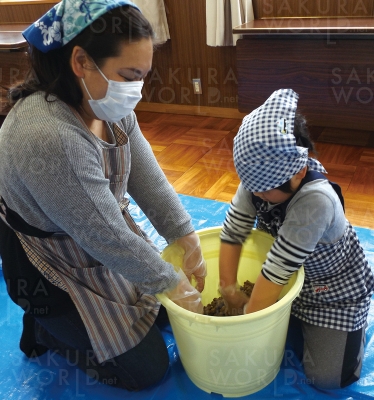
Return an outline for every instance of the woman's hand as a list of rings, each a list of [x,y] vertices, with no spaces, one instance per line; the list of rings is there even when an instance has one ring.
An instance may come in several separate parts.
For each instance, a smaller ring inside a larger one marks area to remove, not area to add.
[[[184,251],[183,264],[182,268],[188,279],[190,282],[192,274],[194,276],[197,283],[196,287],[199,292],[203,291],[205,283],[205,278],[207,274],[206,263],[202,256],[199,236],[194,232],[189,234],[176,240],[174,243],[178,244]]]
[[[192,286],[183,271],[179,269],[178,273],[181,279],[176,287],[170,291],[166,291],[166,295],[175,303],[181,307],[185,309],[196,313],[203,314],[203,305],[201,301],[201,293],[197,289]]]

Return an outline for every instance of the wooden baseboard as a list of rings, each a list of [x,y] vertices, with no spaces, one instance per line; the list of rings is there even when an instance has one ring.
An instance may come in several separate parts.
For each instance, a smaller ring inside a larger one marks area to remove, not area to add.
[[[1,0],[0,3],[1,6],[12,6],[16,5],[18,6],[23,5],[27,5],[46,4],[51,4],[51,8],[52,7],[60,1],[58,0]]]
[[[187,105],[167,104],[159,103],[139,102],[135,110],[136,111],[144,111],[175,114],[193,115],[222,118],[243,119],[246,114],[240,112],[236,109],[230,108],[210,107],[206,106],[191,106]]]

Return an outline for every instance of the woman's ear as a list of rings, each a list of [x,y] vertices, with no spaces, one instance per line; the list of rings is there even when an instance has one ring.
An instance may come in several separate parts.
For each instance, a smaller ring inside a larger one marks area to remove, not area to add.
[[[72,51],[70,62],[72,70],[77,77],[80,78],[84,78],[85,76],[85,70],[88,62],[89,62],[86,51],[82,48],[78,46],[75,46]]]

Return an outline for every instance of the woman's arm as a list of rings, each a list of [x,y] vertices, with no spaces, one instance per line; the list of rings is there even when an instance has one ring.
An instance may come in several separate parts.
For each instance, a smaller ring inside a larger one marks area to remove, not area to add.
[[[141,132],[134,113],[124,120],[126,131],[129,137],[131,153],[131,171],[128,183],[128,192],[150,221],[160,235],[166,239],[169,243],[194,231],[194,229],[191,223],[191,218],[184,208],[176,192],[165,176],[156,159],[149,144]]]
[[[92,136],[80,127],[79,123],[68,108],[56,101],[47,103],[43,97],[31,111],[27,107],[21,118],[13,119],[13,123],[5,133],[4,150],[8,157],[0,163],[0,168],[6,176],[12,175],[12,179],[4,180],[0,179],[0,186],[10,208],[19,214],[31,225],[47,231],[63,231],[73,238],[89,255],[114,272],[119,273],[132,282],[144,293],[155,293],[174,288],[180,280],[172,265],[162,260],[159,254],[148,243],[129,228],[122,215],[117,201],[110,190],[109,183],[103,172],[100,153]],[[28,122],[30,129],[25,128]],[[42,124],[39,120],[47,121]]]
[[[160,235],[166,239],[168,243],[177,243],[184,250],[183,270],[189,280],[192,274],[196,279],[198,291],[203,291],[206,273],[206,265],[201,252],[200,241],[192,225],[190,216],[186,211],[173,187],[169,183],[158,163],[149,144],[144,137],[140,129],[134,113],[125,120],[127,125],[126,130],[129,136],[131,153],[131,172],[128,184],[128,192],[148,218]]]

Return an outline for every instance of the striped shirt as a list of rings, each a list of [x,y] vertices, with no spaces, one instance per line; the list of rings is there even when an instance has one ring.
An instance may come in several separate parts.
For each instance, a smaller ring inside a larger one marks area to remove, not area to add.
[[[277,284],[284,285],[293,273],[303,265],[305,273],[305,282],[299,296],[293,303],[292,314],[309,323],[329,328],[350,331],[358,330],[365,324],[374,286],[373,275],[361,247],[355,231],[346,219],[338,197],[327,180],[315,180],[304,185],[295,195],[287,206],[285,219],[281,222],[276,212],[272,219],[276,228],[272,233],[275,239],[263,265],[262,272],[265,278]],[[240,185],[232,201],[225,220],[221,234],[221,240],[234,244],[244,243],[254,226],[256,220],[259,229],[266,229],[266,224],[261,219],[259,211],[252,201],[252,195]],[[264,202],[263,206],[270,213],[277,206]]]

